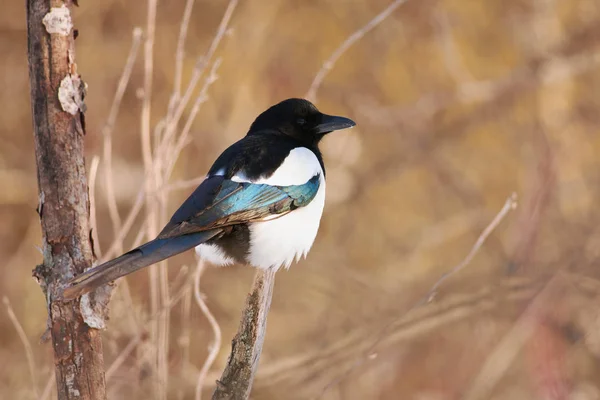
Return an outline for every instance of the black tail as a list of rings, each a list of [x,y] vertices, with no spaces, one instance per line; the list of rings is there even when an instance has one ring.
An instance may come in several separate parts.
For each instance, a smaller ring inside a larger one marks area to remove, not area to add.
[[[161,261],[187,250],[207,241],[219,233],[219,229],[195,233],[172,238],[159,239],[155,239],[114,259],[88,270],[82,274],[75,277],[68,283],[69,286],[63,291],[63,300],[73,299],[100,286],[145,267]]]

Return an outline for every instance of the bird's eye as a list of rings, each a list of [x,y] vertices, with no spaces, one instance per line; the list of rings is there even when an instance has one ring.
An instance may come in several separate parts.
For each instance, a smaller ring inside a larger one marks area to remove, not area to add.
[[[296,123],[300,126],[301,126],[305,125],[306,121],[304,118],[298,118],[296,121]]]

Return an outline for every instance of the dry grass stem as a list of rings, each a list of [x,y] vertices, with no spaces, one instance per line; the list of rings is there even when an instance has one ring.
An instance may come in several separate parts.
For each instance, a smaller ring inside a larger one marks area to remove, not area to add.
[[[121,228],[113,240],[108,250],[104,253],[102,257],[102,261],[105,261],[113,257],[120,255],[119,248],[122,248],[122,244],[132,227],[138,215],[142,209],[145,200],[144,191],[140,190],[132,207]]]
[[[164,224],[167,219],[167,199],[168,191],[160,190],[168,180],[178,158],[188,141],[189,130],[202,102],[206,99],[208,88],[216,78],[215,70],[219,63],[217,61],[199,94],[184,128],[177,136],[176,130],[184,110],[188,104],[197,84],[223,37],[238,1],[231,0],[214,38],[206,54],[198,61],[182,99],[180,93],[185,41],[193,3],[187,1],[180,27],[180,32],[176,54],[176,81],[166,115],[154,129],[154,142],[153,151],[149,151],[145,160],[147,219],[150,227],[148,231],[149,236],[155,237],[158,228],[157,223]],[[170,310],[166,309],[159,317],[151,332],[156,344],[158,376],[163,393],[167,391],[169,340]],[[167,262],[158,263],[158,277],[156,273],[156,265],[150,271],[151,300],[153,312],[158,306],[170,303]],[[144,142],[148,143],[147,149],[151,150],[149,134],[149,123],[141,130],[145,138]]]
[[[122,365],[129,356],[141,341],[144,336],[139,334],[134,336],[120,352],[118,356],[113,361],[107,370],[105,376],[108,383],[115,373]]]
[[[318,346],[282,359],[274,360],[262,365],[257,375],[257,392],[265,393],[284,384],[290,393],[295,393],[297,398],[316,398],[315,393],[320,393],[325,385],[331,383],[333,377],[339,376],[335,371],[344,371],[356,365],[356,354],[366,354],[365,371],[356,372],[356,376],[347,380],[352,382],[367,375],[369,367],[378,368],[388,355],[403,348],[410,348],[412,342],[424,340],[441,332],[447,333],[454,327],[507,308],[521,308],[534,298],[543,285],[536,280],[511,277],[483,286],[477,290],[468,289],[452,292],[437,301],[416,309],[399,317],[397,312],[390,310],[380,317],[384,320],[395,319],[378,344],[376,351],[372,348],[373,330],[370,324],[361,324],[345,334],[338,337],[324,346]],[[211,373],[208,379],[216,379],[218,375]],[[336,398],[332,392],[326,398]]]
[[[90,213],[90,226],[92,238],[92,244],[94,253],[97,258],[101,254],[100,241],[99,243],[97,220],[96,193],[95,187],[96,183],[97,174],[100,160],[98,156],[94,156],[91,163],[90,167],[89,176],[89,191]]]
[[[471,400],[490,399],[493,389],[508,370],[510,366],[521,352],[524,345],[532,336],[537,322],[537,317],[556,303],[553,299],[562,284],[563,273],[559,271],[551,278],[529,303],[518,319],[486,358],[483,364],[478,370],[477,374],[465,392],[464,399]]]
[[[384,124],[391,127],[400,124],[404,124],[408,121],[418,129],[428,125],[434,115],[457,105],[470,105],[480,103],[482,108],[488,107],[493,104],[512,94],[526,92],[545,85],[560,84],[570,79],[574,79],[595,69],[600,65],[600,52],[587,50],[573,54],[562,54],[559,48],[548,59],[534,60],[536,63],[542,61],[539,69],[541,79],[537,79],[531,74],[531,65],[523,65],[514,68],[506,75],[494,80],[476,80],[464,83],[460,83],[452,93],[436,92],[423,94],[409,107],[397,108],[369,107],[369,113],[364,115],[370,122],[379,125]]]
[[[166,124],[165,131],[161,142],[158,146],[157,154],[159,159],[165,153],[170,153],[170,147],[174,141],[172,137],[176,134],[176,129],[185,109],[188,105],[192,97],[198,83],[204,72],[204,71],[222,40],[225,34],[234,11],[238,3],[238,0],[230,0],[227,8],[220,23],[216,33],[207,52],[197,60],[189,82],[183,96],[178,102],[173,113],[169,118]]]
[[[142,37],[142,30],[136,27],[133,31],[133,35],[131,47],[122,73],[117,86],[106,123],[102,129],[103,143],[103,161],[106,192],[106,197],[109,214],[112,224],[114,238],[118,237],[118,233],[121,228],[121,221],[117,206],[116,197],[114,187],[114,179],[112,169],[112,135],[124,93],[130,78],[140,45]],[[117,240],[118,245],[117,252],[121,253],[123,251],[122,240]]]
[[[47,381],[42,394],[39,398],[41,400],[48,400],[51,396],[53,392],[55,386],[56,380],[55,373],[56,372],[52,371]]]
[[[175,59],[175,64],[174,87],[173,94],[171,97],[169,115],[171,115],[174,107],[180,99],[182,82],[183,68],[183,63],[185,56],[185,46],[191,15],[195,1],[196,0],[186,0],[183,16],[180,24],[180,28],[176,50]]]
[[[103,262],[118,255],[123,251],[118,249],[123,247],[122,244],[126,237],[129,233],[144,204],[146,196],[142,188],[138,193],[132,206],[120,229],[117,233],[107,251],[102,255],[101,260]],[[187,180],[177,181],[163,186],[156,192],[164,191],[168,192],[176,190],[185,190],[197,186],[206,178],[204,177]],[[136,247],[132,245],[131,248]]]
[[[469,264],[475,256],[490,235],[497,227],[506,216],[510,212],[516,209],[517,205],[517,196],[515,192],[510,196],[509,196],[501,209],[495,217],[482,232],[477,239],[467,256],[458,264],[449,271],[440,277],[440,279],[435,283],[426,296],[428,302],[433,300],[436,294],[437,290],[444,281],[453,275],[459,272]]]
[[[445,65],[448,72],[454,81],[458,84],[460,84],[473,81],[473,77],[465,67],[452,35],[452,28],[447,13],[441,10],[437,10],[434,14],[434,20],[436,23],[440,45],[442,52]]]
[[[145,332],[140,331],[134,335],[108,368],[106,374],[107,382],[111,379],[128,357],[136,348],[141,342]],[[152,315],[145,321],[144,325],[150,324],[157,319],[163,314],[174,307],[184,296],[192,290],[190,282],[182,284],[176,279],[173,285],[175,287],[180,286],[179,288],[171,298],[170,303],[163,306],[157,313]]]
[[[32,383],[32,391],[36,398],[40,398],[36,369],[36,365],[31,344],[10,303],[9,298],[3,295],[3,301],[9,318],[15,329],[24,348]]]
[[[134,248],[140,245],[141,245],[144,240],[145,232],[145,227],[146,223],[144,223],[140,228],[132,243],[132,248]]]
[[[171,153],[167,158],[167,162],[165,170],[165,181],[167,181],[170,177],[181,152],[190,141],[189,134],[192,124],[196,117],[202,103],[205,102],[208,97],[208,90],[211,84],[217,80],[217,76],[216,72],[221,63],[221,59],[219,57],[213,64],[209,75],[206,79],[204,84],[193,105],[189,115],[180,134],[172,148]]]
[[[147,7],[148,5],[144,48],[144,76],[141,120],[141,137],[142,155],[145,171],[147,175],[146,180],[146,185],[151,185],[152,180],[151,175],[153,171],[152,164],[152,152],[150,119],[151,115],[151,99],[153,75],[153,48],[154,44],[157,0],[147,0]],[[152,187],[147,187],[146,190],[149,194],[154,191]],[[148,238],[153,240],[153,237]]]
[[[213,343],[209,345],[209,353],[198,374],[195,392],[195,400],[201,400],[204,383],[209,370],[219,353],[221,346],[222,337],[220,327],[216,319],[206,304],[200,291],[200,279],[204,269],[204,264],[202,260],[198,260],[197,267],[194,276],[194,297],[198,306],[209,322],[213,332],[214,338]]]
[[[508,197],[500,211],[481,233],[463,261],[444,274],[420,300],[407,310],[405,314],[409,313],[419,307],[432,301],[440,285],[449,277],[460,271],[469,264],[485,242],[488,237],[497,227],[510,211],[514,210],[517,205],[515,192]],[[318,397],[321,398],[328,390],[337,385],[350,375],[355,369],[371,358],[375,354],[375,349],[387,335],[389,330],[394,326],[398,319],[403,317],[396,317],[384,325],[384,326],[377,335],[375,340],[362,355],[344,373],[324,387]]]
[[[396,9],[408,0],[395,0],[386,7],[382,12],[377,15],[361,28],[348,37],[330,56],[323,64],[321,68],[317,73],[311,84],[307,93],[306,98],[314,102],[316,101],[316,95],[323,81],[327,75],[333,68],[341,56],[358,41],[392,14]]]
[[[191,290],[188,290],[184,295],[181,302],[181,333],[178,341],[181,347],[181,357],[182,361],[181,363],[184,368],[188,367],[190,364],[190,351],[192,327],[191,313],[192,299],[193,294]]]
[[[147,0],[147,6],[146,27],[144,47],[144,73],[143,86],[142,109],[140,117],[140,134],[144,172],[144,187],[146,194],[145,208],[146,206],[145,225],[146,238],[151,241],[158,233],[158,217],[157,202],[147,193],[154,193],[156,187],[155,182],[155,170],[152,155],[151,128],[151,106],[152,92],[154,43],[155,35],[157,0]],[[155,391],[157,399],[166,399],[167,393],[167,378],[164,373],[165,367],[161,362],[165,357],[161,354],[166,350],[161,347],[162,342],[161,337],[161,320],[152,320],[150,328],[150,340],[153,345],[153,353],[149,358],[153,360],[156,377]],[[149,285],[151,314],[156,314],[160,307],[160,286],[158,272],[158,266],[153,265],[149,267]]]

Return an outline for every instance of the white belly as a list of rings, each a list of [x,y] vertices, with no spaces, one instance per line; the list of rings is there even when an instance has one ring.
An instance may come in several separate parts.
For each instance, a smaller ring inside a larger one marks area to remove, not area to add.
[[[260,268],[273,268],[277,269],[284,265],[288,269],[292,262],[306,256],[315,240],[319,226],[325,200],[325,180],[321,174],[319,189],[315,197],[307,206],[297,209],[282,217],[267,221],[250,224],[250,244],[248,260],[251,265]]]

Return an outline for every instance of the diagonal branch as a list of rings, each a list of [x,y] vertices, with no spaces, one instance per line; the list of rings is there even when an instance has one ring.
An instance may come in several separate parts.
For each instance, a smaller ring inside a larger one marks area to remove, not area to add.
[[[232,350],[221,378],[217,382],[217,386],[212,398],[213,400],[234,399],[248,399],[258,365],[266,331],[267,317],[271,302],[276,271],[259,269],[255,276],[251,293],[248,295],[238,331],[232,342]]]
[[[330,56],[323,64],[321,68],[317,73],[311,84],[307,93],[306,98],[312,101],[316,101],[316,94],[322,83],[325,78],[333,68],[342,55],[357,42],[391,15],[396,9],[408,0],[394,0],[382,11],[362,27],[349,36]]]

